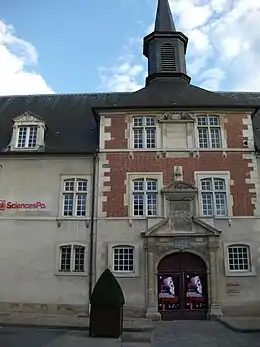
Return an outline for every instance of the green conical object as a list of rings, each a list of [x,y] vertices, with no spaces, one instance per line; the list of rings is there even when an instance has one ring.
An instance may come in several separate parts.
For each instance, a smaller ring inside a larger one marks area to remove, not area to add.
[[[124,295],[120,285],[114,276],[109,269],[106,269],[100,277],[97,282],[95,286],[91,295],[90,302],[91,306],[96,307],[122,307],[125,303]]]

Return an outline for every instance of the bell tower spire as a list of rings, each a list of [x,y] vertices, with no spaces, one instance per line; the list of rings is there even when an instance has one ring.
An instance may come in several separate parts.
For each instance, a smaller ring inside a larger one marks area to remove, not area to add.
[[[171,32],[176,31],[173,19],[168,0],[159,0],[158,3],[156,18],[155,23],[155,32]]]
[[[168,0],[158,0],[157,12],[155,22],[155,28],[153,32],[145,37],[144,38],[143,54],[148,58],[148,76],[146,80],[146,86],[153,80],[162,79],[184,80],[186,83],[190,83],[190,78],[186,73],[186,60],[185,56],[187,47],[188,39],[182,32],[176,31],[174,22]]]

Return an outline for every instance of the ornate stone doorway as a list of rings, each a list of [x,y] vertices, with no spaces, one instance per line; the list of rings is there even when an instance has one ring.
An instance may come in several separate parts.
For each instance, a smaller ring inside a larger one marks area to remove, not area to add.
[[[165,197],[166,216],[157,220],[149,220],[147,229],[140,234],[144,237],[144,248],[146,252],[146,283],[147,317],[169,319],[204,319],[209,311],[209,317],[222,315],[219,303],[219,293],[218,282],[219,262],[218,255],[220,230],[214,226],[214,221],[204,220],[195,215],[195,198],[197,194],[197,189],[193,184],[182,181],[174,181],[162,188],[162,192]],[[163,300],[163,289],[171,279],[176,282],[176,292],[179,299],[171,298],[170,302]],[[195,300],[195,286],[202,286],[203,295],[200,299]]]
[[[187,252],[176,252],[166,256],[159,262],[157,276],[157,284],[158,288],[157,293],[158,311],[161,315],[162,320],[195,319],[206,319],[208,311],[208,301],[207,270],[206,265],[200,257],[194,254]]]

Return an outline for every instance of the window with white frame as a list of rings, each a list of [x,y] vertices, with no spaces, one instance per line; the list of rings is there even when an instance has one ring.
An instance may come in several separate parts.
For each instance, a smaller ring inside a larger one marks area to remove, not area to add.
[[[151,117],[142,116],[138,117],[133,117],[133,147],[136,149],[149,149],[156,148],[156,117]]]
[[[18,127],[17,140],[17,148],[35,148],[37,143],[37,137],[38,127],[36,126],[20,126]]]
[[[69,272],[80,273],[85,272],[85,247],[81,245],[69,245],[71,244],[67,245],[60,246],[60,251],[59,268],[59,272]]]
[[[219,116],[213,116],[205,115],[203,116],[198,116],[197,119],[197,123],[198,143],[200,148],[222,148],[221,129],[220,120]]]
[[[232,272],[246,272],[251,271],[250,258],[250,251],[248,246],[246,245],[232,245],[228,247],[228,263],[229,271]]]
[[[135,248],[131,246],[115,246],[117,247],[113,247],[113,272],[134,272],[135,270]]]
[[[208,177],[200,179],[201,207],[203,217],[204,216],[228,216],[227,195],[226,179],[217,177]]]
[[[26,112],[18,116],[13,119],[13,130],[12,137],[10,143],[10,150],[13,151],[36,150],[45,145],[45,140],[44,136],[46,128],[46,125],[44,119],[30,111],[26,111]]]
[[[142,178],[144,179],[134,179],[132,182],[132,191],[133,197],[132,201],[133,203],[133,216],[157,216],[158,212],[158,180],[152,179]]]
[[[80,178],[71,178],[63,180],[63,200],[62,207],[63,211],[63,216],[68,217],[85,217],[87,214],[87,204],[88,184],[88,180]]]

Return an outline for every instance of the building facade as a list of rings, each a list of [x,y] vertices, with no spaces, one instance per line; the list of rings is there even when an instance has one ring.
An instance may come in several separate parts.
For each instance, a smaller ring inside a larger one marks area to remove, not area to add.
[[[217,315],[257,315],[260,311],[260,245],[259,164],[258,153],[260,148],[259,121],[260,93],[213,93],[192,85],[187,74],[185,56],[188,40],[183,33],[176,31],[167,0],[159,0],[154,32],[144,38],[144,54],[148,59],[148,75],[145,88],[133,93],[119,93],[10,97],[0,97],[1,134],[0,139],[0,220],[1,224],[0,263],[1,284],[0,289],[0,311],[21,311],[60,312],[67,311],[88,312],[90,294],[97,279],[106,268],[110,268],[122,286],[126,300],[126,315],[154,317],[165,319],[203,319]]]
[[[176,31],[167,1],[159,1],[154,32],[144,38],[144,54],[148,59],[148,75],[145,88],[126,97],[112,108],[101,107],[97,110],[100,120],[100,137],[99,172],[101,191],[99,202],[99,216],[97,238],[97,276],[108,266],[118,278],[126,295],[126,303],[136,313],[164,319],[194,319],[223,315],[259,315],[260,302],[259,289],[260,240],[259,231],[259,172],[257,164],[253,127],[257,132],[257,94],[251,96],[251,102],[242,94],[212,93],[191,85],[186,70],[185,54],[188,40],[182,33]]]
[[[1,231],[0,256],[1,260],[0,269],[1,276],[0,311],[18,311],[65,312],[72,308],[76,311],[84,312],[88,303],[90,283],[89,258],[93,241],[91,240],[94,226],[92,208],[92,198],[95,172],[94,168],[96,145],[97,123],[94,118],[86,118],[84,110],[80,111],[71,100],[69,109],[64,111],[64,100],[60,103],[57,97],[53,98],[40,97],[1,98],[2,113],[1,132],[1,190],[0,209]],[[62,122],[66,114],[74,121]],[[77,114],[69,114],[73,109]]]

